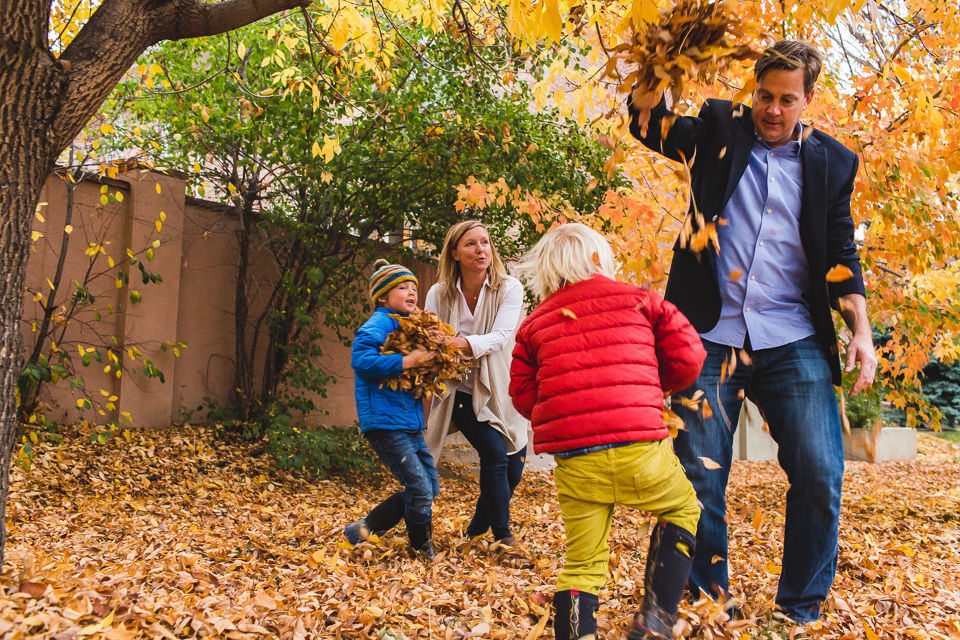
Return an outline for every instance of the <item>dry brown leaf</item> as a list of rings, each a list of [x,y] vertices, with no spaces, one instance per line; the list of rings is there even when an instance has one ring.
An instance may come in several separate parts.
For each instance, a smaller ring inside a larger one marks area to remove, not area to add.
[[[663,421],[664,425],[668,430],[672,438],[676,438],[679,430],[685,430],[685,425],[684,420],[671,410],[669,409],[663,409]]]
[[[133,432],[130,443],[120,437],[106,446],[90,444],[88,431],[62,425],[63,445],[39,442],[33,470],[12,469],[8,519],[11,529],[4,575],[0,576],[0,636],[50,638],[99,625],[116,608],[115,618],[100,631],[76,639],[145,637],[172,640],[189,637],[239,637],[371,639],[384,630],[410,637],[463,639],[481,621],[490,625],[488,637],[506,640],[550,636],[548,607],[563,560],[564,532],[551,471],[526,470],[510,505],[520,543],[509,551],[489,553],[490,535],[474,544],[459,544],[476,505],[477,483],[468,468],[443,462],[442,494],[434,503],[434,541],[441,556],[430,566],[408,557],[403,526],[351,549],[341,549],[342,529],[402,487],[385,474],[379,487],[361,478],[322,480],[278,466],[257,451],[262,442],[224,442],[211,427]],[[879,464],[847,461],[844,481],[838,574],[815,634],[816,638],[864,638],[867,625],[880,637],[901,640],[956,637],[959,626],[956,541],[960,526],[960,445],[919,433],[917,459]],[[691,638],[749,640],[760,625],[779,625],[772,617],[780,563],[786,476],[776,462],[732,462],[727,495],[732,599],[722,604],[706,598],[681,605],[677,629],[699,629]],[[636,608],[635,594],[642,589],[648,518],[619,510],[610,533],[611,559],[599,620],[602,637],[615,637]],[[16,592],[23,581],[47,585],[60,603]],[[261,590],[278,603],[271,611],[255,603]],[[730,621],[726,606],[737,603],[742,618]],[[762,510],[759,530],[750,525]]]
[[[262,591],[257,591],[255,599],[256,604],[269,610],[277,609],[277,602],[269,595]]]
[[[704,398],[701,403],[702,418],[706,419],[711,418],[714,414],[706,398]]]
[[[406,390],[411,392],[415,398],[429,400],[435,394],[442,394],[446,392],[446,380],[461,380],[470,371],[470,362],[459,349],[445,341],[457,333],[452,327],[441,321],[437,315],[427,311],[417,310],[407,316],[395,315],[400,327],[388,336],[380,352],[406,355],[418,349],[430,352],[432,358],[420,366],[404,370],[399,376],[382,381],[380,385],[395,390]]]
[[[718,463],[707,457],[700,456],[699,458],[704,467],[709,470],[717,470],[723,468]]]

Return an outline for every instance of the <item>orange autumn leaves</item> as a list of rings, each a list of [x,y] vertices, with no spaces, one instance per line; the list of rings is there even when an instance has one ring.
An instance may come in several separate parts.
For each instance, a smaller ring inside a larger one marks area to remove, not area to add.
[[[733,430],[737,427],[729,418],[721,401],[721,388],[735,372],[739,362],[749,367],[752,363],[752,359],[746,350],[731,348],[729,355],[721,365],[720,379],[715,390],[715,407],[729,430]],[[701,419],[711,419],[714,415],[714,406],[709,402],[703,389],[698,389],[690,396],[677,395],[673,396],[673,402],[678,404],[685,410],[700,413]],[[673,438],[677,437],[679,430],[685,430],[684,420],[672,410],[664,408],[663,417],[664,424]],[[702,464],[709,470],[722,469],[721,465],[709,458],[700,457]],[[737,394],[737,400],[744,400],[746,396],[745,389],[738,389]]]
[[[630,90],[633,103],[640,111],[638,122],[645,136],[650,113],[664,91],[670,91],[675,101],[684,94],[686,81],[695,80],[710,84],[734,62],[759,58],[757,51],[744,42],[757,38],[757,27],[744,21],[739,14],[731,11],[726,3],[701,0],[680,0],[661,13],[659,22],[636,31],[630,41],[615,47],[604,71],[605,76],[619,82],[619,91]],[[619,68],[620,63],[625,63],[630,72],[624,78]]]
[[[381,386],[386,386],[394,390],[409,390],[415,398],[429,400],[435,394],[442,394],[446,392],[445,380],[462,379],[470,369],[469,359],[457,348],[443,339],[456,335],[456,331],[449,325],[441,321],[436,314],[427,311],[417,310],[408,316],[390,315],[398,320],[399,328],[390,334],[381,350],[385,354],[396,353],[406,355],[418,349],[429,351],[434,357],[425,365],[404,370],[400,376],[386,380]]]

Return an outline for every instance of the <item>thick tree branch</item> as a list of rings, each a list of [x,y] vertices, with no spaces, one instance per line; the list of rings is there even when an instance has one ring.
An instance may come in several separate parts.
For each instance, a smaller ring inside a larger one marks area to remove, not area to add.
[[[245,26],[280,11],[310,6],[312,0],[229,0],[213,4],[196,0],[189,2],[179,2],[175,32],[164,39],[176,40],[216,35]]]

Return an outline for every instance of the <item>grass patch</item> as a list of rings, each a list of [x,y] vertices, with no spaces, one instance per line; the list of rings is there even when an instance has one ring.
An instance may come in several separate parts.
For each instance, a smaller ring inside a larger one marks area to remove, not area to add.
[[[934,436],[960,445],[960,430],[943,430],[936,432],[929,432]]]

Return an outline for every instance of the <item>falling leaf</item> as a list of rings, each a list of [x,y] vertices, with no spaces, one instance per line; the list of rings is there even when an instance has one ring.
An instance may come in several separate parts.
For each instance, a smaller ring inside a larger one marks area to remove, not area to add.
[[[711,470],[717,470],[723,468],[718,463],[707,457],[700,456],[699,458],[706,469]]]
[[[730,272],[729,277],[730,279],[735,281],[740,279],[741,278],[743,274],[742,270],[738,269],[735,269]]]
[[[684,420],[671,410],[667,409],[663,409],[663,419],[664,425],[668,430],[672,438],[676,438],[679,430],[685,430],[685,424]]]
[[[854,277],[853,272],[846,266],[841,264],[837,264],[828,271],[826,275],[826,281],[832,283],[841,282]]]
[[[711,564],[715,564],[724,561],[724,558],[718,555],[714,555],[711,560]]]
[[[577,318],[576,314],[570,310],[566,308],[561,308],[560,311],[562,315],[571,319],[576,320]]]
[[[718,158],[721,159],[725,156],[727,148],[726,146],[724,147],[723,147],[719,153],[719,154]]]
[[[701,403],[701,407],[702,415],[703,419],[707,419],[712,418],[714,414],[707,400],[704,398]]]
[[[753,530],[759,532],[763,521],[762,511],[758,508],[757,508],[754,515],[751,524]]]

